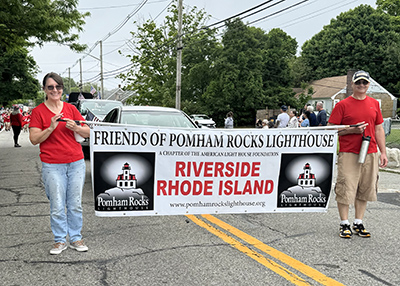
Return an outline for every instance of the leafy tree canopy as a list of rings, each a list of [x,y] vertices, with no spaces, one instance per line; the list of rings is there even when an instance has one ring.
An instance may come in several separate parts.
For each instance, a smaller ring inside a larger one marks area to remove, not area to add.
[[[69,46],[72,50],[81,51],[87,46],[79,44],[77,32],[81,31],[84,24],[84,17],[91,15],[88,13],[79,13],[76,9],[78,2],[77,0],[2,0],[0,3],[0,102],[5,105],[12,100],[26,98],[36,98],[36,94],[40,90],[39,83],[34,77],[37,71],[37,67],[33,58],[29,56],[26,48],[36,45],[42,46],[46,42],[55,42],[60,44]]]
[[[20,49],[0,55],[0,73],[1,77],[0,84],[0,104],[5,106],[14,99],[28,99],[36,97],[37,92],[40,88],[38,81],[33,76],[36,69],[36,64],[32,57],[28,55],[28,51],[24,48],[20,48]]]
[[[125,89],[134,90],[139,96],[132,98],[134,104],[158,105],[174,107],[176,95],[176,65],[177,43],[177,29],[178,13],[176,5],[170,5],[169,14],[159,28],[154,21],[150,20],[139,26],[136,33],[132,32],[134,44],[137,48],[137,54],[125,56],[130,58],[133,65],[132,69],[126,73],[119,76],[126,82]],[[189,113],[195,112],[201,105],[197,103],[201,100],[201,96],[207,87],[211,77],[209,70],[215,58],[218,47],[214,31],[209,29],[202,29],[208,18],[203,10],[198,11],[196,7],[183,14],[182,29],[183,34],[182,39],[183,44],[181,102],[182,109]]]
[[[377,8],[378,9],[388,13],[390,15],[395,16],[399,16],[400,14],[400,0],[376,0]]]
[[[220,125],[229,110],[234,112],[235,124],[242,125],[253,125],[255,121],[256,111],[265,107],[276,108],[283,104],[296,106],[297,102],[290,87],[292,79],[288,63],[295,57],[297,42],[280,29],[273,29],[267,34],[261,29],[247,26],[241,21],[237,19],[227,24],[227,29],[222,38],[223,48],[212,70],[213,78],[204,96],[204,101],[208,109]]]
[[[2,0],[0,4],[0,46],[1,50],[12,50],[20,47],[37,45],[41,46],[46,42],[50,41],[69,46],[72,50],[81,51],[86,47],[78,43],[78,35],[73,31],[81,31],[84,24],[84,18],[91,13],[81,13],[76,10],[78,0]]]
[[[376,10],[367,5],[361,5],[353,9],[342,13],[321,31],[309,40],[303,44],[301,55],[303,62],[310,72],[309,77],[304,80],[318,79],[331,76],[344,75],[350,69],[362,69],[370,72],[371,76],[387,88],[390,92],[396,92],[395,84],[398,84],[398,71],[400,67],[400,26],[397,18],[389,15],[380,10]]]

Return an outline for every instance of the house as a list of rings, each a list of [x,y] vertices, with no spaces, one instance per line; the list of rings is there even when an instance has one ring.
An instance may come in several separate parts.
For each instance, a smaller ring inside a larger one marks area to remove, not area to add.
[[[125,104],[128,98],[132,96],[136,96],[136,94],[132,91],[124,91],[119,84],[118,88],[116,88],[110,91],[105,91],[105,96],[104,94],[103,99],[111,100],[115,100],[120,101],[124,104]]]
[[[336,103],[352,94],[351,87],[351,80],[354,70],[349,72],[348,75],[330,77],[314,81],[310,84],[312,87],[314,92],[311,99],[307,102],[316,107],[316,103],[320,101],[324,103],[324,108],[329,115]],[[383,118],[393,118],[396,116],[397,106],[397,98],[395,97],[371,77],[371,83],[366,95],[376,99],[380,104]]]

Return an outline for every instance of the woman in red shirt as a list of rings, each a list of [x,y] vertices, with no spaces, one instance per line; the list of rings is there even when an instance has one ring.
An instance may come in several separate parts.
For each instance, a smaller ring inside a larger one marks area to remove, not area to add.
[[[12,127],[14,135],[13,140],[14,138],[14,147],[20,147],[22,146],[18,144],[18,140],[22,127],[23,123],[23,119],[22,115],[18,106],[14,106],[14,109],[10,116],[11,127]]]
[[[40,144],[40,156],[42,163],[42,177],[45,188],[46,194],[50,201],[50,221],[55,243],[49,254],[59,254],[67,248],[67,235],[70,247],[78,251],[87,251],[88,247],[83,242],[81,232],[83,220],[82,215],[82,191],[85,179],[85,163],[81,146],[75,139],[74,132],[83,137],[89,137],[91,131],[87,125],[77,125],[74,120],[84,120],[76,107],[71,104],[61,101],[63,90],[63,80],[57,73],[48,73],[43,80],[43,89],[46,94],[46,101],[32,110],[29,139],[33,145]]]

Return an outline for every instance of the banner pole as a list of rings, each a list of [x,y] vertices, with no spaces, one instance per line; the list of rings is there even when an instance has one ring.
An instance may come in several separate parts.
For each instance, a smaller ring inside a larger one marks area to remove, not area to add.
[[[309,126],[305,127],[293,128],[282,128],[282,130],[301,130],[299,129],[306,130],[304,129],[313,130],[327,130],[334,129],[332,130],[339,129],[353,127],[357,127],[360,125],[356,124],[358,125],[339,125],[319,126],[315,126],[311,127]],[[128,124],[116,123],[97,121],[73,120],[78,124],[91,124],[95,125],[112,126],[141,126],[143,125]],[[65,122],[67,121],[63,119],[58,119],[57,121]],[[221,130],[228,131],[227,129],[220,128]],[[280,129],[278,128],[270,128],[273,129]],[[217,128],[213,130],[218,130],[218,128]],[[167,128],[169,127],[164,127]]]

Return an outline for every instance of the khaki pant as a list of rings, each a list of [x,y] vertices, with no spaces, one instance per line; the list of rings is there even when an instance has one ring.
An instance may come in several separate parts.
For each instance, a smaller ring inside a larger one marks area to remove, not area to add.
[[[367,156],[364,164],[358,163],[358,154],[341,152],[338,156],[337,173],[337,177],[335,189],[336,197],[336,201],[339,203],[348,205],[353,204],[356,198],[363,201],[377,201],[377,188],[379,173],[379,160],[378,153],[367,154]]]

